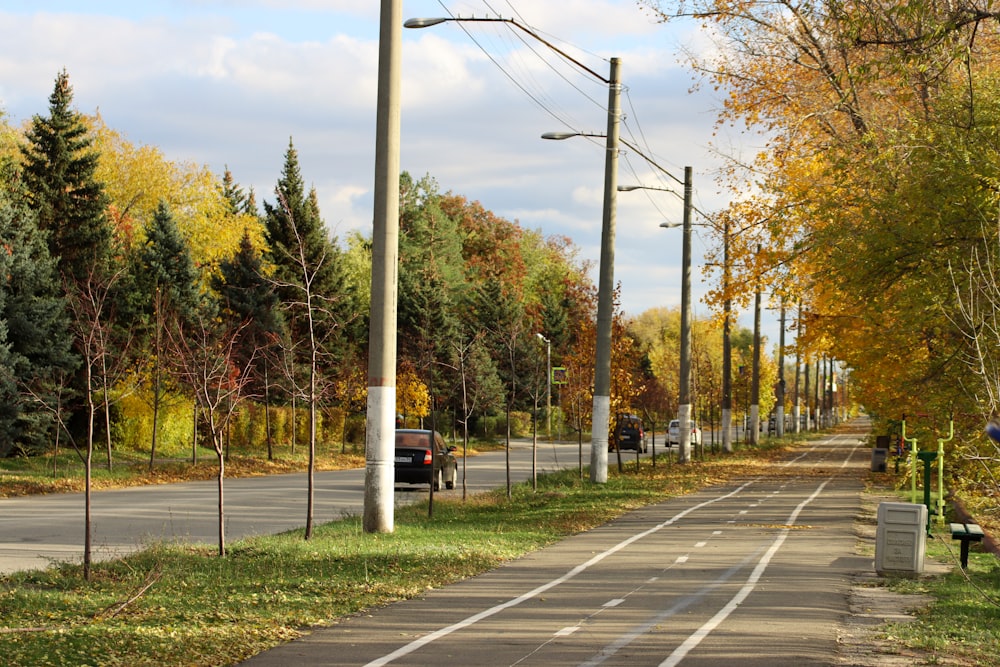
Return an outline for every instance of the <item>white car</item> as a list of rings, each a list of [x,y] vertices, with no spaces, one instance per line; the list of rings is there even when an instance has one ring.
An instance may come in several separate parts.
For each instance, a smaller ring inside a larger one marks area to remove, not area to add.
[[[671,421],[668,428],[667,441],[667,447],[680,444],[680,421],[676,419]],[[702,442],[702,434],[701,429],[689,421],[691,432],[690,443],[695,446],[701,446]]]

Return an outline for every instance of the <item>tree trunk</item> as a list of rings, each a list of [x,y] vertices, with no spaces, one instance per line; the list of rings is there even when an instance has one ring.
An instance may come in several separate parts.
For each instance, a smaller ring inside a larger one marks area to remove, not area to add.
[[[270,413],[270,389],[268,372],[267,359],[264,359],[264,388],[265,392],[264,396],[265,402],[265,427],[268,461],[273,461],[273,443],[271,430]]]
[[[310,371],[309,406],[310,433],[309,438],[308,485],[306,529],[304,539],[309,540],[312,536],[314,509],[315,463],[316,453],[316,383],[317,353],[315,341],[312,341],[312,349]],[[310,332],[312,330],[310,310]]]
[[[161,368],[160,364],[163,353],[162,334],[163,322],[160,316],[159,292],[157,289],[156,308],[156,317],[157,321],[155,343],[156,360],[153,370],[153,416],[149,470],[153,470],[158,439],[159,409],[160,411],[162,385]],[[196,454],[193,454],[193,463],[196,463]]]
[[[198,408],[196,400],[193,406],[192,438],[192,465],[197,465],[198,460],[197,457],[198,423]]]
[[[91,495],[93,450],[94,438],[94,425],[96,409],[93,398],[93,393],[90,391],[92,376],[89,358],[84,361],[87,365],[86,376],[88,415],[88,423],[85,465],[85,534],[83,564],[83,574],[86,581],[91,581],[92,547]]]
[[[223,558],[226,554],[225,530],[224,511],[224,493],[225,459],[221,441],[219,442],[220,436],[213,436],[216,441],[216,449],[218,461],[217,489],[218,497],[218,555]]]
[[[106,355],[101,355],[102,371],[101,382],[106,434],[106,458],[108,471],[112,472],[112,446],[111,431],[110,408],[108,385],[108,372],[106,360]]]

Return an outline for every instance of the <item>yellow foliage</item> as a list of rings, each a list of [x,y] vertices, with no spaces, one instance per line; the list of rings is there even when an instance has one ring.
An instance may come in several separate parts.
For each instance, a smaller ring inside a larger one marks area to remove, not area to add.
[[[232,213],[222,193],[221,182],[206,166],[168,160],[159,148],[147,145],[134,145],[119,133],[105,125],[101,116],[88,118],[94,137],[94,147],[100,154],[96,177],[103,185],[110,199],[109,214],[120,240],[128,247],[145,242],[144,228],[152,218],[161,200],[167,203],[181,233],[189,245],[195,266],[214,271],[220,260],[234,254],[244,233],[249,232],[252,242],[259,249],[264,247],[263,227],[256,216]]]
[[[417,375],[415,370],[409,363],[404,363],[397,372],[396,395],[397,412],[405,416],[421,418],[430,414],[430,396],[427,387]]]

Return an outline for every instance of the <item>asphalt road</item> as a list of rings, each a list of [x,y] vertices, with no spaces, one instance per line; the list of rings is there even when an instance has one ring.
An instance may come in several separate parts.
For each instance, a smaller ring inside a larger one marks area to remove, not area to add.
[[[246,661],[248,667],[299,665],[434,665],[467,667],[477,665],[617,665],[774,667],[836,664],[838,621],[848,613],[847,600],[852,573],[872,569],[872,559],[855,556],[852,522],[860,507],[860,491],[870,463],[870,451],[859,443],[868,426],[859,422],[856,430],[832,435],[802,450],[764,476],[739,480],[632,512],[604,526],[570,538],[483,575],[427,593],[421,597],[352,617]]]
[[[212,481],[150,486],[92,493],[92,555],[95,561],[117,557],[142,548],[152,542],[164,540],[217,544],[217,482]],[[84,535],[84,494],[70,493],[0,499],[0,573],[43,568],[58,562],[82,562]],[[272,534],[301,528],[305,525],[307,479],[305,473],[225,480],[226,541],[259,534]],[[315,473],[314,517],[317,524],[363,513],[364,469]],[[493,452],[467,458],[466,489],[470,494],[506,484],[505,453]],[[577,444],[554,444],[538,442],[536,468],[538,472],[578,466],[579,455]],[[531,442],[517,441],[511,446],[511,475],[514,482],[531,478]],[[410,502],[426,497],[427,485],[397,485],[396,503]],[[462,494],[463,466],[460,458],[458,489],[438,491],[442,496]],[[585,462],[589,462],[589,442],[584,443]]]

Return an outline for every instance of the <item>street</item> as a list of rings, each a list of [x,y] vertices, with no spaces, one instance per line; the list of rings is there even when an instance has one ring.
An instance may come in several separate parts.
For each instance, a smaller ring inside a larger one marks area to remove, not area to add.
[[[846,613],[851,574],[872,568],[872,559],[856,556],[852,521],[860,506],[859,495],[869,462],[869,450],[861,445],[865,424],[855,430],[838,432],[799,450],[765,476],[744,479],[634,511],[599,528],[572,537],[478,577],[432,591],[423,596],[349,618],[245,662],[250,667],[276,667],[280,665],[629,665],[740,665],[744,667],[831,665],[837,653],[837,624]]]
[[[93,552],[94,561],[121,556],[156,541],[169,540],[215,544],[218,540],[217,487],[214,480],[94,492],[92,496]],[[0,499],[0,514],[3,518],[0,536],[0,573],[42,568],[57,562],[82,562],[84,535],[84,496],[78,492]],[[225,508],[227,540],[299,529],[305,525],[307,476],[303,473],[225,480]],[[315,477],[314,520],[319,524],[363,513],[364,469],[339,471],[317,472]],[[467,492],[474,493],[506,484],[505,454],[500,450],[467,458]],[[578,466],[578,445],[538,442],[537,472]],[[531,443],[520,439],[511,445],[511,475],[514,482],[531,478]],[[427,497],[428,485],[396,485],[396,503],[411,502]],[[443,496],[462,494],[463,465],[460,457],[457,489],[438,491]],[[589,462],[589,448],[584,453]]]

